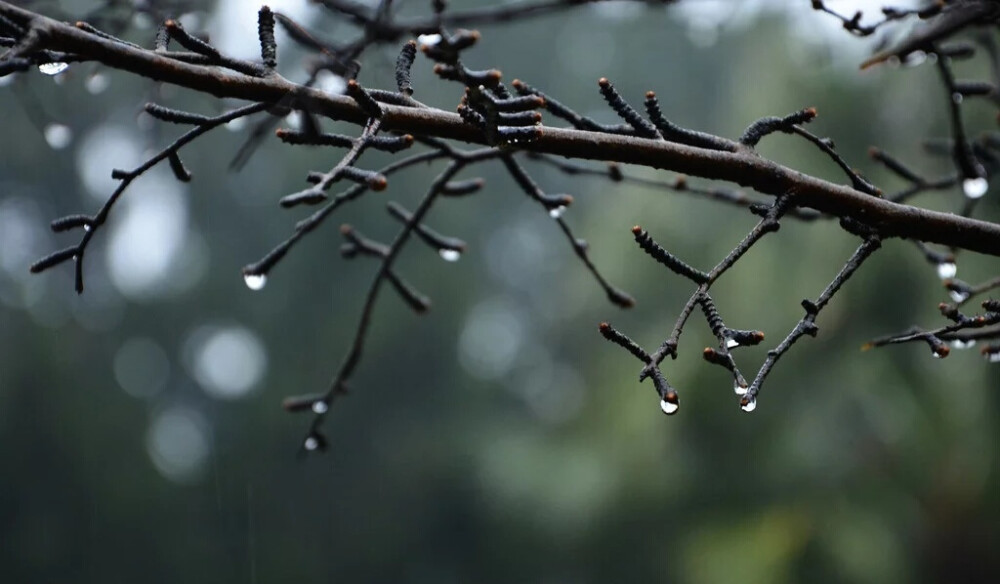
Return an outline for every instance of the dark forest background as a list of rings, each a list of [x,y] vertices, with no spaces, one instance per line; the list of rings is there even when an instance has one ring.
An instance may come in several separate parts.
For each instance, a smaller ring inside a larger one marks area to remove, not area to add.
[[[726,372],[703,363],[699,352],[713,340],[704,324],[693,319],[667,375],[684,396],[680,414],[665,418],[649,384],[636,384],[637,362],[598,335],[597,324],[606,319],[650,347],[666,337],[691,287],[637,250],[629,229],[638,222],[671,251],[700,267],[714,265],[757,221],[750,213],[676,192],[567,176],[538,164],[529,167],[539,184],[577,199],[564,217],[591,245],[593,261],[639,302],[627,313],[608,304],[551,220],[496,167],[475,167],[488,183],[483,193],[436,207],[428,223],[470,243],[460,262],[444,262],[424,246],[411,245],[397,266],[435,304],[419,318],[390,293],[379,303],[369,348],[347,399],[336,402],[326,424],[331,449],[321,457],[295,458],[309,419],[280,409],[282,397],[324,389],[351,336],[374,264],[338,256],[341,221],[383,240],[399,227],[382,209],[390,199],[412,206],[437,169],[421,167],[391,179],[387,191],[368,195],[295,250],[256,293],[246,287],[239,271],[288,235],[302,212],[278,210],[277,198],[300,189],[306,172],[331,167],[338,154],[265,142],[241,173],[226,170],[249,127],[211,133],[182,152],[195,180],[183,186],[165,168],[135,182],[87,259],[88,290],[78,298],[66,266],[32,277],[27,265],[64,242],[46,227],[58,215],[93,211],[112,190],[111,168],[130,167],[180,133],[138,112],[147,100],[209,114],[234,105],[87,64],[76,64],[55,77],[36,72],[0,79],[0,502],[0,573],[4,582],[824,582],[997,581],[1000,514],[998,372],[973,349],[935,360],[923,344],[859,352],[871,337],[940,321],[936,303],[948,299],[934,268],[907,242],[889,241],[819,318],[820,336],[800,342],[769,377],[752,415],[740,411]],[[514,24],[482,26],[483,40],[464,57],[471,67],[497,67],[604,121],[615,121],[596,90],[602,75],[634,102],[653,88],[670,118],[688,127],[736,137],[754,119],[816,106],[820,114],[809,129],[835,140],[841,153],[885,190],[903,185],[868,159],[867,148],[876,144],[932,175],[946,173],[950,161],[926,154],[921,142],[948,133],[945,93],[932,66],[856,69],[872,43],[852,38],[805,2],[694,2],[665,9],[610,3]],[[764,330],[765,345],[744,350],[742,363],[756,363],[801,317],[800,299],[817,296],[858,243],[834,224],[786,222],[714,288],[716,302],[731,326]],[[227,50],[254,53],[256,4],[230,1],[182,17],[189,29],[211,32]],[[840,182],[841,174],[821,153],[783,135],[766,139],[760,152],[795,168]],[[415,98],[450,109],[459,101],[458,86],[437,81],[422,56],[414,67]],[[361,82],[391,88],[396,46],[365,53]],[[273,2],[334,39],[351,31],[311,5],[301,11]],[[962,254],[958,277],[974,283],[996,274],[996,259]],[[43,13],[74,21],[96,6],[84,1],[38,3]],[[279,35],[280,73],[301,81],[297,48]],[[996,123],[988,105],[965,108],[971,135]],[[925,194],[914,203],[945,211],[959,208],[961,194]],[[151,43],[153,23],[137,17],[122,36]],[[980,218],[1000,220],[996,190],[980,206]],[[963,78],[983,72],[986,62],[960,63]],[[672,181],[673,174],[634,169],[640,175]],[[386,155],[370,153],[365,167],[376,168]],[[401,9],[416,14],[427,3],[410,1]]]

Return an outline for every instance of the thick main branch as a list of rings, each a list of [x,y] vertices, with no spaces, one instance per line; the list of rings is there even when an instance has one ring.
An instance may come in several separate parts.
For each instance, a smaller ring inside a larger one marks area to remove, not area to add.
[[[850,217],[876,228],[883,237],[902,237],[1000,256],[1000,224],[987,222],[895,203],[804,174],[763,158],[748,149],[735,152],[702,149],[659,140],[543,126],[539,139],[518,146],[525,149],[573,158],[620,162],[673,171],[695,176],[735,183],[769,195],[794,194],[794,205],[809,208],[840,217]],[[158,52],[143,49],[111,40],[0,1],[0,15],[38,34],[43,48],[71,53],[116,68],[211,95],[267,103],[285,103],[329,118],[364,124],[369,116],[351,99],[293,83],[274,73],[259,78],[217,67],[185,63]],[[403,107],[383,104],[382,129],[484,144],[487,138],[480,130],[464,122],[457,114],[433,108]]]

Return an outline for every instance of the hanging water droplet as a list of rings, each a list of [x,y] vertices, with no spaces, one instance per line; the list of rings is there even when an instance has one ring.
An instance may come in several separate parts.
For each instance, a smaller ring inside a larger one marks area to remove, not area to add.
[[[741,409],[746,412],[753,412],[757,406],[755,397],[748,401],[744,404],[741,404]]]
[[[953,301],[960,303],[965,301],[969,297],[968,293],[956,290],[950,291],[950,296]]]
[[[678,411],[680,404],[671,402],[665,400],[661,400],[660,405],[661,409],[664,414],[671,415]]]
[[[958,92],[956,92],[951,95],[953,103],[957,104],[961,104],[963,102],[964,98],[962,94]]]
[[[244,279],[247,286],[250,290],[257,291],[263,289],[266,283],[266,275],[262,274],[253,274],[249,273],[244,275]]]
[[[69,65],[64,62],[53,62],[49,63],[45,63],[38,65],[38,69],[41,73],[52,76],[58,75],[68,69]]]
[[[322,400],[318,400],[312,404],[312,411],[317,414],[325,414],[328,410],[328,404]]]
[[[459,250],[451,249],[440,249],[439,252],[440,257],[446,261],[450,262],[454,262],[459,260],[461,256],[461,252]]]
[[[970,199],[978,199],[985,195],[988,189],[988,181],[983,177],[965,179],[962,183],[962,188],[966,197]]]
[[[88,92],[95,95],[101,93],[107,89],[110,82],[108,77],[106,74],[99,72],[95,72],[86,79],[85,86]]]
[[[932,349],[932,357],[938,359],[942,358],[942,355],[936,351]]]
[[[247,121],[245,117],[239,117],[241,118],[236,118],[230,121],[225,124],[227,130],[234,132],[237,132],[243,129],[246,125]]]
[[[319,441],[313,436],[308,436],[304,442],[304,448],[308,451],[315,451],[319,445]]]
[[[64,148],[69,145],[72,139],[72,130],[67,126],[62,124],[54,123],[48,125],[44,131],[44,136],[46,141],[52,149],[59,150]]]
[[[954,339],[951,344],[952,348],[959,349],[967,349],[973,347],[976,343],[975,339],[964,340],[960,339]]]
[[[1000,362],[1000,352],[994,352],[988,354],[987,357],[988,362],[993,363],[995,363]]]
[[[726,347],[729,349],[734,348],[740,346],[740,344],[738,341],[731,337],[726,337],[725,340]]]
[[[429,46],[434,46],[440,43],[443,37],[439,34],[422,34],[417,37],[417,41],[421,44]]]
[[[566,209],[566,206],[559,206],[553,208],[549,210],[549,216],[554,219],[560,218],[564,213]]]
[[[937,265],[937,272],[939,276],[942,280],[954,278],[957,273],[957,265],[953,262],[943,262],[938,264]]]
[[[734,390],[735,394],[741,396],[746,394],[748,390],[748,387],[739,383],[740,382],[734,382]]]
[[[83,228],[85,232],[89,232],[93,229],[92,228],[90,224],[85,224],[84,223]]]

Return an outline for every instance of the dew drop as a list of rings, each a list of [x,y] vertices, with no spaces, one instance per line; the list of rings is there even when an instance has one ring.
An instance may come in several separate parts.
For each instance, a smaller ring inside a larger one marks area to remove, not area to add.
[[[67,126],[63,124],[54,123],[48,125],[44,130],[44,136],[46,141],[52,149],[57,150],[62,149],[69,145],[73,137],[71,129]]]
[[[239,117],[241,118],[236,118],[230,121],[225,124],[227,130],[233,132],[237,132],[243,129],[246,125],[247,121],[245,117]]]
[[[451,262],[455,262],[459,260],[461,256],[461,252],[457,250],[453,249],[440,249],[439,252],[440,257],[446,261]]]
[[[957,265],[952,262],[942,262],[937,265],[937,272],[939,276],[942,280],[954,278],[957,273]]]
[[[965,292],[955,290],[950,291],[950,296],[954,302],[963,302],[970,296]]]
[[[103,73],[97,72],[89,76],[85,82],[85,86],[88,92],[95,95],[103,92],[108,88],[110,81],[107,75]]]
[[[52,76],[58,75],[68,69],[69,65],[64,62],[52,62],[38,65],[38,69],[41,73]]]
[[[318,400],[312,404],[312,411],[317,414],[323,414],[327,412],[329,407],[327,403],[322,400]]]
[[[566,206],[559,206],[553,208],[549,210],[549,216],[554,219],[560,218],[564,213],[566,209]]]
[[[319,445],[319,441],[314,436],[308,436],[304,442],[304,448],[308,451],[315,451]]]
[[[244,275],[244,279],[247,286],[250,290],[257,291],[263,289],[266,283],[266,275],[262,274],[248,274],[250,273]]]
[[[665,400],[661,400],[660,405],[661,409],[664,414],[671,415],[677,412],[679,408],[679,404],[670,402]]]
[[[965,179],[962,184],[963,191],[966,197],[970,199],[978,199],[985,195],[988,189],[988,181],[983,177]]]
[[[757,406],[755,397],[750,400],[745,404],[741,404],[741,409],[746,412],[753,412]]]
[[[967,349],[973,347],[976,343],[975,339],[964,340],[960,339],[954,339],[951,344],[952,348],[959,349]]]
[[[733,348],[740,346],[740,344],[738,341],[731,337],[726,337],[725,339],[726,347],[730,349]]]
[[[417,41],[421,44],[429,46],[434,46],[440,43],[443,37],[439,34],[422,34],[417,37]]]
[[[734,390],[735,394],[741,396],[746,394],[748,390],[748,387],[742,385],[737,382],[734,385]]]

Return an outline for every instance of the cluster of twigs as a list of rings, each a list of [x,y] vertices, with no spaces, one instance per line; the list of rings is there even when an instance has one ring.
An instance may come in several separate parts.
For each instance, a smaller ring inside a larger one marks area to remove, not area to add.
[[[53,231],[85,230],[78,243],[41,259],[30,268],[36,273],[73,260],[78,293],[83,291],[83,259],[88,246],[131,181],[165,159],[180,181],[191,180],[178,151],[201,135],[234,119],[266,112],[237,158],[245,158],[275,120],[298,111],[301,129],[277,129],[276,136],[286,144],[347,149],[327,171],[307,174],[308,188],[281,197],[281,207],[316,206],[316,210],[297,223],[291,236],[242,270],[248,286],[257,290],[298,241],[324,224],[338,208],[387,185],[394,173],[423,162],[447,162],[413,210],[391,202],[386,211],[402,226],[390,243],[369,239],[353,226],[341,225],[344,258],[369,257],[378,262],[351,345],[324,392],[285,399],[284,408],[314,415],[302,448],[315,451],[327,445],[321,428],[332,402],[346,391],[360,361],[379,294],[386,283],[417,313],[427,312],[431,301],[401,275],[395,259],[410,241],[422,241],[449,262],[458,258],[467,245],[424,224],[430,209],[446,199],[474,194],[484,186],[481,178],[458,178],[467,168],[498,160],[517,187],[543,208],[566,236],[573,251],[613,303],[626,309],[634,304],[632,297],[609,283],[589,259],[587,242],[574,234],[564,215],[574,197],[541,188],[521,163],[526,157],[554,166],[565,173],[601,176],[613,182],[635,182],[737,205],[762,218],[743,240],[708,272],[692,267],[663,247],[638,225],[632,230],[636,243],[647,255],[694,286],[666,340],[651,353],[605,322],[599,332],[643,362],[639,381],[650,377],[666,414],[677,411],[680,398],[660,366],[666,357],[676,358],[683,328],[697,307],[719,343],[703,350],[704,360],[730,371],[742,409],[753,411],[762,384],[774,365],[801,337],[817,334],[816,318],[850,276],[889,237],[909,238],[945,273],[960,248],[1000,256],[1000,225],[972,219],[975,199],[985,193],[989,176],[1000,164],[992,152],[1000,141],[966,139],[957,97],[994,96],[993,85],[955,80],[948,62],[974,54],[966,45],[938,45],[938,36],[894,51],[893,58],[908,58],[918,50],[935,55],[952,105],[952,138],[946,146],[958,170],[954,177],[926,179],[883,151],[873,150],[871,155],[911,185],[888,196],[850,167],[831,142],[804,129],[818,114],[813,108],[754,122],[735,140],[680,127],[665,116],[653,91],[646,94],[641,114],[606,78],[598,81],[598,91],[622,122],[606,125],[580,114],[527,82],[515,80],[508,86],[497,69],[471,69],[462,62],[463,52],[479,40],[478,32],[452,27],[525,18],[582,4],[579,0],[552,0],[495,6],[466,12],[451,12],[443,0],[434,0],[430,17],[413,21],[398,20],[388,0],[371,9],[340,0],[321,0],[320,4],[354,22],[362,33],[346,45],[328,42],[291,19],[264,7],[259,13],[260,62],[232,59],[169,17],[163,21],[149,50],[84,23],[64,24],[0,1],[0,46],[9,47],[0,60],[0,76],[52,64],[92,61],[217,96],[245,99],[251,104],[212,118],[148,103],[145,111],[161,121],[191,126],[181,137],[132,171],[114,170],[119,186],[96,214],[63,216],[52,223]],[[733,357],[735,349],[764,342],[763,332],[727,326],[711,295],[711,287],[763,237],[778,230],[783,220],[833,219],[863,241],[816,300],[803,300],[804,316],[767,357],[753,378],[745,377]],[[1000,285],[1000,279],[974,287],[954,279],[952,269],[945,280],[957,304],[941,306],[952,324],[933,331],[913,331],[872,342],[872,346],[919,340],[929,342],[938,357],[948,354],[946,343],[1000,338],[1000,312],[995,301],[984,302],[985,315],[966,316],[958,310],[965,302]],[[825,153],[847,178],[846,186],[807,176],[759,156],[754,149],[761,140],[776,132],[797,135]],[[434,63],[435,74],[464,88],[456,114],[416,102],[410,74],[418,49]],[[367,88],[358,83],[358,57],[371,45],[397,42],[419,34],[420,43],[406,39],[397,58],[394,90]],[[295,84],[277,74],[278,51],[273,35],[277,25],[315,55],[307,81]],[[963,187],[966,201],[960,215],[937,213],[905,204],[917,192],[956,187]],[[952,18],[948,6],[916,11],[884,10],[884,22],[862,27],[861,16],[840,17],[849,31],[869,35],[885,23],[909,17]],[[618,163],[631,163],[683,173],[671,181],[641,179],[628,175]],[[360,164],[366,149],[400,152],[420,148],[375,171]],[[742,191],[690,185],[688,175],[728,181],[775,198],[751,198]],[[313,87],[320,72],[345,76],[345,95],[332,95]],[[362,128],[357,137],[323,132],[321,118],[350,121]],[[543,113],[570,124],[568,129],[542,125]],[[559,158],[605,160],[606,166],[599,168]],[[469,150],[454,145],[454,140],[480,145]],[[992,358],[1000,349],[992,344],[983,352]],[[834,13],[815,0],[814,8]]]

